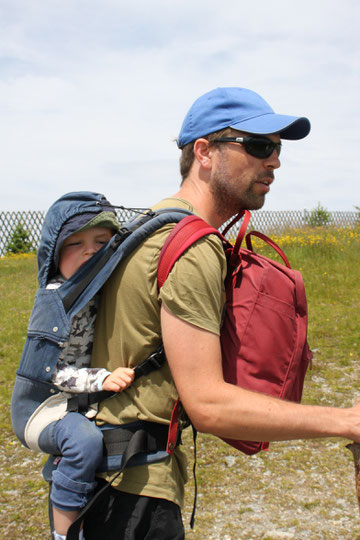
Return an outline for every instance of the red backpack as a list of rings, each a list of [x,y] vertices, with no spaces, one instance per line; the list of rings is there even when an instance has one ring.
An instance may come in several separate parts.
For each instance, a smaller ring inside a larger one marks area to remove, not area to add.
[[[307,307],[304,283],[300,272],[293,270],[281,249],[270,239],[261,233],[252,231],[246,235],[247,250],[241,247],[250,218],[250,213],[245,211],[229,224],[224,233],[244,214],[244,219],[234,246],[217,230],[213,228],[196,215],[189,216],[180,221],[170,234],[161,251],[158,272],[158,287],[162,286],[174,264],[184,251],[200,238],[210,234],[217,234],[223,241],[228,263],[228,273],[226,281],[226,311],[221,333],[222,357],[224,380],[232,384],[290,401],[300,402],[306,372],[313,356],[307,344]],[[271,245],[284,261],[285,265],[276,262],[253,251],[250,236],[257,236]],[[269,443],[223,439],[229,444],[249,455],[254,454],[269,447]]]

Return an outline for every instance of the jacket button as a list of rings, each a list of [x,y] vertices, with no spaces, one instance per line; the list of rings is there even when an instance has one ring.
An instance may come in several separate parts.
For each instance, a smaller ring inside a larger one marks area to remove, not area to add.
[[[56,327],[53,327],[53,332],[55,332],[55,334],[58,330],[58,327],[54,326]]]
[[[51,369],[48,365],[45,369],[46,372],[50,372],[50,368]]]
[[[55,394],[55,390],[52,388],[51,390],[50,388],[50,393],[53,394]]]

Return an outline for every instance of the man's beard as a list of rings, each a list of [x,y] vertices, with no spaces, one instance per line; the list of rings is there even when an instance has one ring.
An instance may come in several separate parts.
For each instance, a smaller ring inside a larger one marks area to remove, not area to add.
[[[261,194],[254,191],[255,183],[261,180],[261,176],[256,177],[245,188],[241,186],[241,180],[232,178],[228,171],[225,163],[221,163],[217,171],[214,171],[211,178],[210,190],[213,196],[214,204],[217,214],[226,220],[244,209],[253,210],[259,209],[264,205],[266,193]],[[273,172],[267,172],[262,178],[273,177]]]

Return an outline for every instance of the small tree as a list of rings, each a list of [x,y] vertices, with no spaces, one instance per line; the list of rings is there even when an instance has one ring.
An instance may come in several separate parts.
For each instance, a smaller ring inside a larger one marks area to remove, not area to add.
[[[326,226],[330,223],[331,217],[331,215],[329,211],[320,204],[320,202],[319,202],[316,208],[311,210],[307,218],[307,224],[311,226],[312,227],[317,227]]]
[[[30,239],[28,231],[24,227],[20,222],[15,228],[5,250],[5,253],[11,253],[15,254],[24,253],[29,253],[35,250]]]
[[[354,207],[356,211],[356,223],[355,221],[356,226],[360,226],[360,207],[358,206],[354,206]]]

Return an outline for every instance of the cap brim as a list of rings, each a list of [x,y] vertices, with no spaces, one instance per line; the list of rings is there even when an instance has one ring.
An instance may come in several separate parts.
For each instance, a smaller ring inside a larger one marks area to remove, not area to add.
[[[117,220],[113,212],[103,211],[85,224],[85,225],[75,232],[82,232],[95,227],[99,227],[108,228],[116,230],[120,229],[120,225]]]
[[[283,139],[298,140],[307,136],[310,131],[311,127],[310,121],[304,117],[296,117],[285,115],[281,115],[274,113],[270,113],[242,121],[237,123],[233,123],[230,127],[251,134],[267,135],[274,134],[279,134]]]

